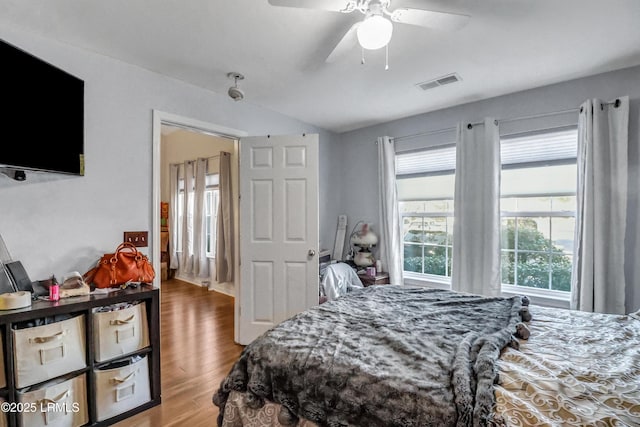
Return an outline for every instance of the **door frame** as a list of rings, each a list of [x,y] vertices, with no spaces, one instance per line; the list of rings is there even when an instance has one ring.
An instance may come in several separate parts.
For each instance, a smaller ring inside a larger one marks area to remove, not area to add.
[[[241,137],[248,136],[248,132],[158,110],[153,109],[152,130],[152,203],[151,216],[152,232],[149,240],[151,245],[151,259],[154,270],[160,273],[160,246],[156,243],[160,242],[161,163],[161,129],[163,124],[179,127],[196,132],[210,134],[216,136],[229,138],[234,140],[234,149],[238,162],[236,166],[237,174],[237,181],[239,186],[240,167],[239,162],[239,141]],[[238,240],[235,245],[235,259],[234,292],[235,296],[234,309],[234,338],[237,343],[239,331],[237,327],[240,307],[239,300],[239,210],[238,201],[235,197],[234,204],[234,233]],[[160,288],[161,284],[160,274],[156,274],[153,285]]]

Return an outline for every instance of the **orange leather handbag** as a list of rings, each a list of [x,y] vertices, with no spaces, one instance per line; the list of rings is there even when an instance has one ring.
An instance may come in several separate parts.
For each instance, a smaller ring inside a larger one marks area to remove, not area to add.
[[[90,270],[83,275],[85,282],[89,284],[93,284],[98,288],[105,288],[121,286],[130,282],[135,282],[152,283],[155,276],[153,267],[146,256],[139,252],[135,246],[128,242],[124,242],[117,247],[115,253],[107,254],[103,255],[95,267]]]

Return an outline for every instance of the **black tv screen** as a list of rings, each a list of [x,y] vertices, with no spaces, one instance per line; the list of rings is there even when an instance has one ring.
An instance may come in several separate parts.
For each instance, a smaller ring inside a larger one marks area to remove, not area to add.
[[[15,169],[35,170],[80,175],[84,175],[84,81],[0,39],[0,83],[2,87],[0,98],[0,122],[3,129],[0,133],[0,164]]]

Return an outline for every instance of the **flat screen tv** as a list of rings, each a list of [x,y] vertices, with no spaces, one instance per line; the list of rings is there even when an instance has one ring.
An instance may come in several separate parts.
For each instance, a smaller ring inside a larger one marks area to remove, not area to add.
[[[15,179],[24,179],[26,170],[62,173],[76,175],[84,175],[84,81],[0,39],[0,83],[2,87],[0,98],[0,142],[0,165],[16,171]]]

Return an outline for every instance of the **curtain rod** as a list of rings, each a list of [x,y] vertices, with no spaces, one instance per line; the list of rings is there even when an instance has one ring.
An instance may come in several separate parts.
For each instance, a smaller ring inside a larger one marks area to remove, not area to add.
[[[240,138],[231,134],[227,134],[220,132],[212,131],[193,125],[191,125],[175,122],[168,120],[162,120],[161,124],[172,127],[176,127],[186,131],[203,134],[210,136],[234,140],[238,140]]]
[[[218,158],[220,157],[219,153],[218,155],[208,156],[210,157],[205,157],[206,160],[211,159]],[[170,165],[182,165],[185,163],[183,162],[179,163],[170,163]],[[187,160],[184,162],[193,162],[196,160]],[[232,154],[231,153],[223,151],[222,152],[223,153],[228,154]]]
[[[496,121],[500,123],[509,122],[528,119],[539,118],[548,116],[564,114],[574,112],[578,112],[578,108],[573,108],[575,109],[570,109],[532,115],[515,117],[511,118],[497,119]],[[424,136],[452,131],[456,130],[458,126],[455,126],[437,130],[429,131],[408,135],[393,138],[395,141],[414,138]],[[481,121],[479,122],[474,122],[468,124],[474,126],[483,124],[485,122]]]
[[[531,119],[570,113],[579,112],[580,108],[574,108],[570,109],[538,114],[522,116],[510,118],[497,119],[496,121],[500,123],[505,123],[522,120]],[[453,131],[457,129],[457,126],[435,130],[418,133],[409,135],[405,135],[392,138],[396,141],[441,133]],[[611,102],[605,102],[604,105],[613,105],[617,108],[620,104],[620,100],[617,99]],[[473,126],[484,124],[484,121],[474,122],[467,124]]]

